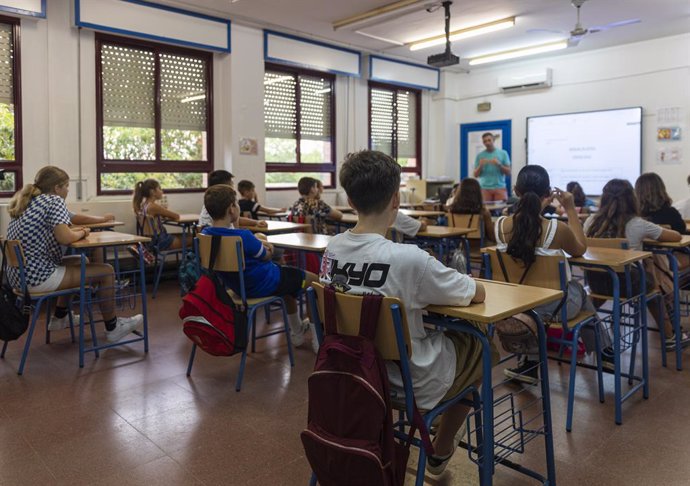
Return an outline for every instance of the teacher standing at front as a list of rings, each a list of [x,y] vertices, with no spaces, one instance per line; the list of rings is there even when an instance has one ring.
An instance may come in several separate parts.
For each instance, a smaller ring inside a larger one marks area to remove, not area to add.
[[[508,153],[504,150],[495,148],[494,143],[494,134],[487,132],[482,135],[482,141],[485,147],[485,150],[476,155],[474,166],[474,177],[478,178],[481,188],[484,202],[507,200],[508,197],[507,192],[505,176],[510,174],[511,170],[511,163]]]

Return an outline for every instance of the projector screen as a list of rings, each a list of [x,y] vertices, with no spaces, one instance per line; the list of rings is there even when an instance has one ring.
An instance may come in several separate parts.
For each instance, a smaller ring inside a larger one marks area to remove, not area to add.
[[[527,117],[527,163],[543,166],[549,173],[552,187],[558,187],[565,190],[567,183],[571,181],[579,182],[587,195],[600,196],[603,187],[610,179],[617,178],[628,179],[633,185],[641,172],[642,107],[531,117]]]

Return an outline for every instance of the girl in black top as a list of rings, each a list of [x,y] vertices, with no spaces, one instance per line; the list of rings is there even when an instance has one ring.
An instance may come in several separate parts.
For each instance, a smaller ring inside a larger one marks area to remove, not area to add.
[[[635,191],[639,202],[640,214],[642,217],[655,224],[660,225],[667,225],[672,229],[682,234],[687,234],[686,225],[679,211],[672,206],[672,201],[667,192],[663,181],[658,174],[649,172],[641,175],[637,180],[635,184]]]

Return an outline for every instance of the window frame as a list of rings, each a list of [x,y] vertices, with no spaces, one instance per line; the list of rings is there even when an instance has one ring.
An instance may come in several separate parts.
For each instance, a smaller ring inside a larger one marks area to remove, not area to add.
[[[131,194],[132,190],[104,190],[101,185],[101,174],[122,172],[181,173],[210,173],[214,168],[213,67],[214,53],[136,39],[128,38],[100,33],[95,34],[96,79],[96,101],[97,195],[116,195]],[[133,48],[152,50],[155,56],[154,81],[154,100],[155,160],[121,160],[105,159],[103,148],[103,120],[102,63],[101,48],[103,44],[113,44]],[[207,112],[206,129],[207,161],[189,161],[162,160],[161,111],[161,82],[160,53],[184,55],[205,58],[207,65],[206,75],[207,91]],[[206,191],[202,188],[164,188],[167,193],[190,193]]]
[[[368,147],[371,151],[372,145],[372,89],[382,89],[395,92],[405,91],[415,93],[416,97],[415,108],[416,112],[415,141],[415,148],[417,164],[416,167],[401,167],[402,172],[416,174],[421,180],[422,176],[422,138],[421,121],[422,99],[422,90],[374,81],[368,81]],[[394,143],[390,143],[394,152],[390,155],[397,161],[397,152],[398,148],[397,137],[395,137]],[[397,134],[397,126],[395,131]]]
[[[336,74],[318,71],[298,67],[266,62],[264,72],[270,71],[299,76],[304,75],[329,79],[333,85],[330,93],[331,111],[330,129],[331,133],[331,163],[301,163],[301,136],[301,118],[300,83],[296,82],[296,162],[265,162],[266,173],[274,173],[278,172],[289,173],[331,173],[331,184],[323,187],[327,189],[334,189],[336,185],[336,170],[337,166],[336,155],[336,100],[335,96],[336,84]],[[266,187],[266,191],[295,191],[297,186],[292,187]]]
[[[0,22],[12,25],[13,47],[13,60],[12,64],[13,74],[14,121],[14,129],[15,157],[14,161],[0,161],[0,168],[7,173],[14,173],[15,177],[15,191],[0,191],[0,197],[10,197],[16,192],[23,188],[23,158],[22,115],[21,80],[21,23],[19,18],[17,18],[0,15]]]

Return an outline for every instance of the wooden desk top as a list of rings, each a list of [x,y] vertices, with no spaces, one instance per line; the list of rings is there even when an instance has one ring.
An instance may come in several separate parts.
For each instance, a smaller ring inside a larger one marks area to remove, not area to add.
[[[349,206],[343,206],[340,205],[336,206],[332,206],[332,208],[337,210],[343,213],[356,213],[356,211],[352,208]]]
[[[426,230],[418,232],[416,236],[420,237],[437,238],[441,238],[463,236],[477,230],[473,229],[456,227],[439,226],[435,226],[431,225],[427,226]]]
[[[538,306],[558,300],[562,298],[562,292],[556,290],[499,282],[475,279],[484,285],[486,292],[485,302],[478,304],[472,304],[466,307],[429,305],[425,310],[435,313],[482,323],[492,323],[531,309]]]
[[[141,242],[144,243],[152,241],[148,237],[116,232],[107,231],[103,232],[99,232],[91,233],[85,238],[75,242],[68,246],[76,249],[98,247],[111,246],[128,245]]]
[[[291,234],[272,235],[267,237],[267,241],[278,247],[301,250],[324,252],[329,242],[332,237],[327,235],[304,233],[289,233]]]
[[[346,224],[350,224],[354,225],[357,224],[358,220],[358,216],[359,215],[355,214],[345,213],[347,214],[343,214],[343,216],[339,223]]]
[[[174,221],[170,220],[164,222],[174,224],[176,223],[181,224],[193,224],[198,222],[199,218],[199,214],[180,214],[180,217],[178,221]]]
[[[677,242],[661,242],[653,240],[645,240],[644,242],[645,246],[655,247],[662,248],[681,248],[690,247],[690,235],[682,235],[681,241]]]
[[[423,217],[429,217],[431,218],[441,216],[445,214],[443,211],[439,211],[417,210],[403,209],[399,209],[399,212],[408,216],[416,218]]]
[[[284,211],[272,214],[267,213],[260,210],[257,213],[257,215],[262,217],[269,218],[285,218],[289,217],[290,211]]]
[[[84,224],[74,225],[73,229],[79,227],[83,227],[92,229],[104,229],[111,228],[119,226],[124,226],[126,223],[119,221],[107,221],[109,222],[98,223]]]
[[[633,250],[599,247],[589,247],[587,251],[582,257],[570,258],[569,261],[574,264],[590,264],[614,267],[621,267],[644,259],[652,256],[651,252]]]
[[[267,227],[255,226],[240,226],[240,229],[246,229],[256,233],[256,232],[268,234],[293,233],[299,232],[304,230],[311,229],[311,225],[307,223],[297,223],[267,220]]]

